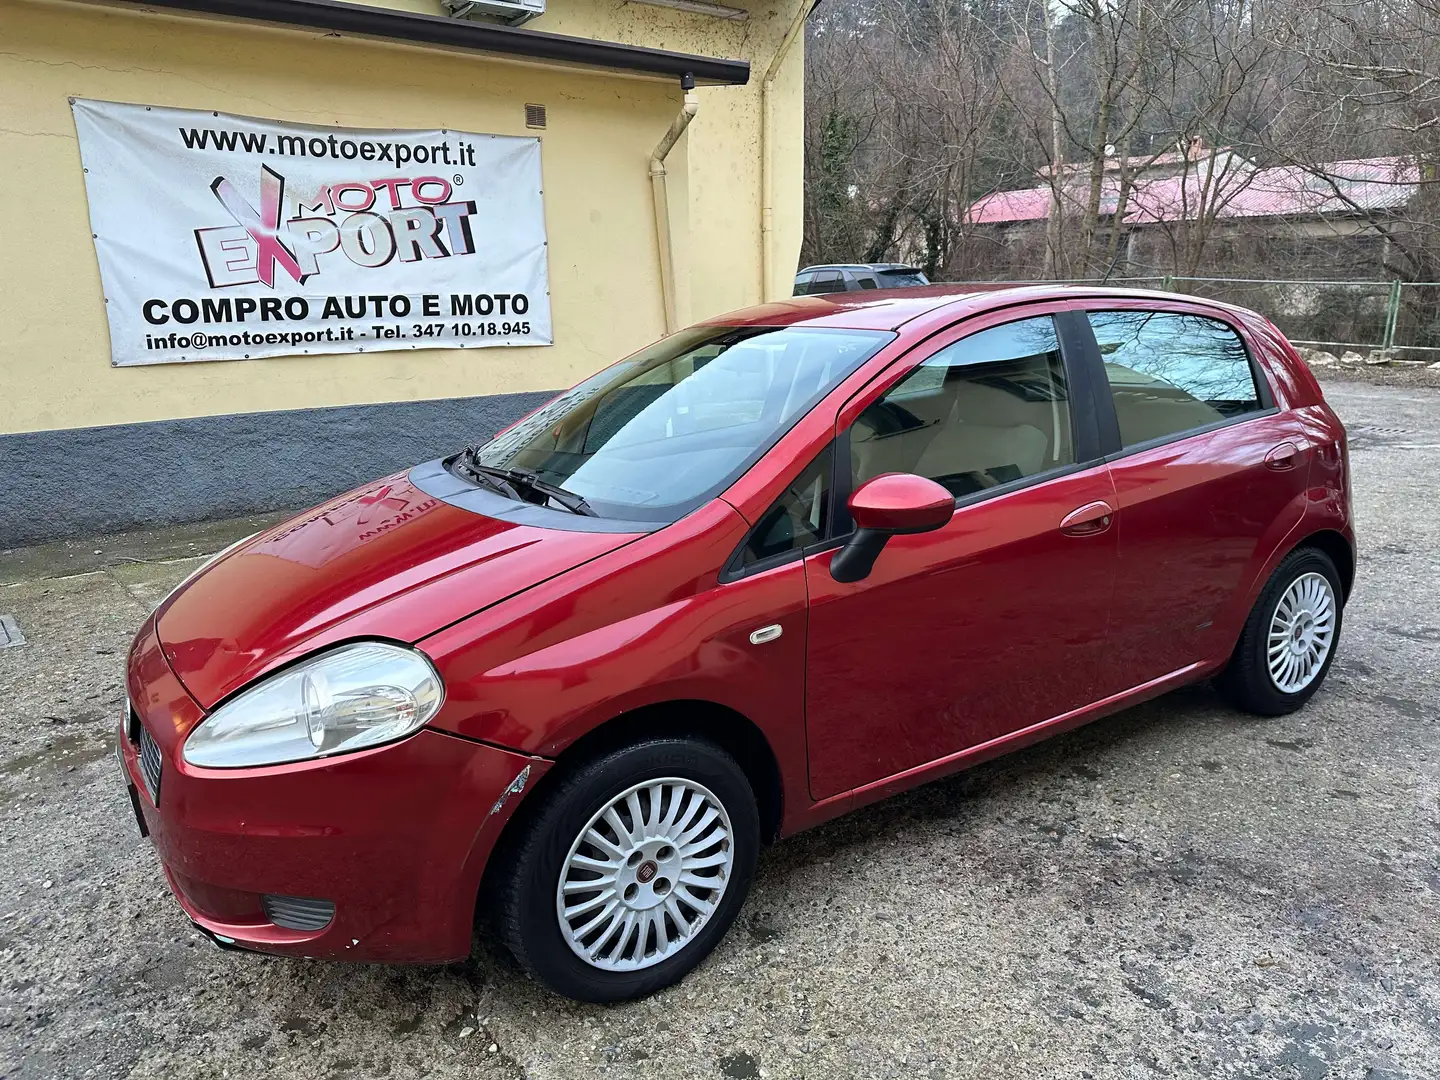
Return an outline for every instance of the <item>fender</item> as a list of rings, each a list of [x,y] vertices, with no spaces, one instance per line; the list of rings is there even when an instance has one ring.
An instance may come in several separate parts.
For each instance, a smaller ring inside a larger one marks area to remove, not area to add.
[[[769,574],[743,579],[705,594],[646,611],[469,676],[463,689],[449,684],[451,693],[469,696],[477,706],[462,734],[484,731],[486,740],[532,754],[553,757],[594,728],[617,715],[672,701],[701,700],[724,706],[753,720],[774,746],[785,727],[795,727],[802,708],[806,606],[802,567],[798,563]],[[763,623],[781,626],[780,636],[762,645],[750,644],[749,635]],[[769,612],[759,615],[761,593]]]
[[[1348,510],[1348,475],[1343,453],[1336,454],[1330,449],[1343,439],[1343,427],[1337,441],[1335,429],[1340,425],[1325,406],[1308,407],[1297,414],[1311,441],[1309,472],[1306,489],[1295,498],[1258,546],[1247,572],[1244,589],[1239,589],[1215,621],[1214,648],[1204,663],[1207,674],[1227,663],[1247,619],[1266,583],[1284,557],[1310,537],[1325,530],[1339,533],[1350,546],[1353,566],[1355,542]],[[1297,502],[1299,516],[1286,528]]]
[[[732,507],[719,503],[629,546],[623,559],[602,558],[426,638],[419,646],[434,662],[446,684],[446,703],[431,725],[523,754],[552,759],[599,726],[637,709],[674,702],[704,701],[730,709],[756,724],[779,766],[785,810],[809,806],[803,722],[807,601],[803,565],[798,560],[721,585],[717,574],[749,526]],[[781,634],[753,644],[749,635],[774,624]]]
[[[554,763],[542,758],[533,757],[516,761],[522,766],[510,784],[521,787],[507,798],[504,794],[493,806],[477,808],[477,812],[484,815],[477,824],[475,836],[457,877],[449,910],[455,913],[446,934],[451,939],[450,954],[457,959],[468,957],[474,928],[473,913],[485,871],[501,834],[521,803],[524,794],[532,790]],[[468,913],[470,918],[459,918]]]
[[[1309,504],[1308,493],[1302,492],[1287,505],[1285,514],[1277,518],[1256,548],[1243,578],[1244,586],[1236,591],[1215,618],[1203,670],[1207,675],[1224,666],[1230,657],[1246,620],[1265,584],[1281,560],[1297,545],[1299,538],[1305,534],[1306,514]]]

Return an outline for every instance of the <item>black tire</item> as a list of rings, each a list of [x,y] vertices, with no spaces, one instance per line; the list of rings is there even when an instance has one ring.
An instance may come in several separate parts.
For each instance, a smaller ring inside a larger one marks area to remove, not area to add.
[[[1263,589],[1245,624],[1230,661],[1215,680],[1217,688],[1230,703],[1243,711],[1262,716],[1280,716],[1300,709],[1322,685],[1339,646],[1343,620],[1344,596],[1341,580],[1333,562],[1327,554],[1316,548],[1302,547],[1293,551],[1282,560]],[[1307,573],[1318,573],[1329,581],[1335,600],[1334,633],[1329,650],[1317,674],[1306,686],[1291,694],[1281,690],[1271,677],[1266,654],[1268,631],[1278,605],[1285,592],[1295,580]]]
[[[679,981],[714,949],[738,914],[753,878],[760,841],[760,823],[756,797],[744,772],[730,755],[712,743],[694,738],[652,738],[610,752],[572,768],[540,794],[540,801],[516,824],[517,832],[504,847],[489,898],[500,938],[526,972],[559,994],[586,1002],[607,1003],[643,997]],[[733,859],[730,875],[717,907],[686,944],[672,956],[637,971],[615,971],[590,965],[573,951],[561,931],[555,903],[561,871],[580,832],[612,799],[643,781],[673,777],[703,785],[720,802],[729,818]]]

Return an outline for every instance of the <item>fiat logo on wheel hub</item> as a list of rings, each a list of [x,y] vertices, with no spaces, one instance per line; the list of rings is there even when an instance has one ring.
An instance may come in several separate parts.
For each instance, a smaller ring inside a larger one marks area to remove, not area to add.
[[[637,881],[642,884],[647,884],[654,878],[658,871],[657,864],[653,861],[645,861],[638,869],[636,873]]]

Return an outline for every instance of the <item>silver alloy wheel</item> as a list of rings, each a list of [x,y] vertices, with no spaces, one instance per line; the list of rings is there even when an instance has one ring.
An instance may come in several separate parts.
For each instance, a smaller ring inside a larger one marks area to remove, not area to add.
[[[1334,590],[1328,578],[1318,573],[1310,572],[1301,575],[1292,582],[1281,597],[1272,617],[1267,642],[1267,662],[1272,683],[1283,693],[1297,693],[1309,686],[1322,668],[1334,641],[1336,605]]]
[[[641,782],[616,796],[581,829],[563,864],[556,892],[556,910],[561,932],[572,951],[590,966],[611,971],[636,971],[668,959],[689,943],[717,909],[731,877],[734,860],[731,821],[721,801],[705,787],[686,779],[670,777]]]

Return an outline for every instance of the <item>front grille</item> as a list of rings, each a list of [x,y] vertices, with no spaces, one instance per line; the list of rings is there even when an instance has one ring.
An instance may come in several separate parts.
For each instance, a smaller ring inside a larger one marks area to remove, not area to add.
[[[333,918],[335,907],[332,902],[325,900],[266,894],[262,898],[263,909],[268,919],[275,925],[293,930],[310,931],[323,929]]]
[[[162,772],[162,761],[160,749],[144,726],[140,724],[139,739],[139,765],[147,791],[153,803],[157,806]]]

